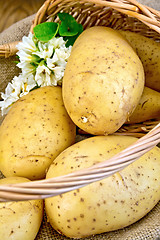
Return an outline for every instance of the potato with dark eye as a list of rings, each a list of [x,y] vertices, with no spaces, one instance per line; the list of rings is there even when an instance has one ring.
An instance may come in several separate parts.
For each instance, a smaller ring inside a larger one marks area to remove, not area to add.
[[[31,180],[45,178],[46,170],[58,154],[75,142],[76,131],[76,127],[70,118],[63,104],[61,87],[56,87],[42,87],[33,91],[19,99],[12,107],[3,121],[0,127],[0,169],[6,177],[17,176],[25,177],[31,179]]]
[[[155,147],[136,161],[120,171],[111,176],[100,181],[95,182],[81,188],[58,196],[45,199],[45,207],[50,223],[54,229],[68,237],[76,238],[80,238],[115,230],[123,228],[137,221],[147,214],[156,204],[160,199],[160,149]],[[135,142],[137,139],[133,137],[125,136],[113,136],[97,136],[89,138],[73,145],[64,151],[58,156],[50,167],[46,176],[47,179],[63,175],[82,169],[89,167],[95,164],[111,158],[116,154]]]
[[[80,128],[89,133],[96,135],[106,135],[117,131],[124,123],[132,113],[137,105],[143,92],[144,84],[144,70],[141,61],[126,39],[117,31],[110,28],[97,26],[85,30],[77,39],[74,44],[65,70],[62,87],[64,104],[68,113],[75,124]]]

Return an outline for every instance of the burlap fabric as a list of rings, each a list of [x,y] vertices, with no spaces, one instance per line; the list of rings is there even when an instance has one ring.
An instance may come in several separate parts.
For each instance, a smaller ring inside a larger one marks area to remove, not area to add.
[[[84,239],[96,240],[100,240],[104,239],[109,240],[109,239],[116,240],[138,240],[147,239],[151,240],[152,239],[156,240],[160,239],[160,201],[149,214],[147,214],[144,218],[132,225],[123,229],[116,231],[102,234],[90,237]],[[21,40],[23,36],[28,34],[32,20],[33,20],[34,16],[31,16],[13,25],[6,30],[0,34],[0,44],[2,44],[14,41]],[[15,62],[16,58],[12,57],[8,59],[0,58],[0,91],[4,91],[5,88],[8,82],[12,80],[15,75],[18,75],[19,70],[16,66]],[[66,240],[69,238],[60,235],[55,231],[52,228],[46,218],[44,213],[44,219],[42,225],[38,234],[36,240],[55,240],[57,239]],[[141,0],[138,2],[149,4],[158,10],[160,9],[160,0],[156,0],[156,2],[149,0]],[[2,121],[2,118],[0,118],[0,121]]]
[[[138,2],[142,4],[153,8],[159,11],[160,11],[160,0],[138,0]]]

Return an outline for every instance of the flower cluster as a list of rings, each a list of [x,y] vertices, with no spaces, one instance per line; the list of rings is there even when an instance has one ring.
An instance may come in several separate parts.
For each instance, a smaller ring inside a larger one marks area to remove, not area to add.
[[[0,101],[0,104],[2,115],[5,115],[8,111],[13,103],[15,102],[21,97],[26,94],[31,90],[38,87],[49,86],[53,86],[60,85],[62,81],[64,74],[65,67],[68,59],[70,55],[72,46],[66,47],[65,42],[62,37],[55,37],[47,42],[42,42],[36,39],[32,33],[29,33],[28,37],[24,36],[21,41],[17,46],[18,51],[17,54],[19,58],[19,62],[17,65],[21,70],[19,76],[14,77],[12,81],[7,86],[4,93],[1,94],[3,101]]]

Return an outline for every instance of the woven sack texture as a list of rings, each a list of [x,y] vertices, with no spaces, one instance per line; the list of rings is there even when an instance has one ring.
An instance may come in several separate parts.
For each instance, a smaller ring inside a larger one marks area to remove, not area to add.
[[[134,224],[130,226],[120,230],[112,232],[102,234],[86,238],[83,239],[88,240],[101,240],[106,239],[106,240],[110,239],[115,240],[133,240],[152,239],[156,240],[160,239],[160,201],[150,213],[145,216],[145,217]],[[0,34],[0,44],[8,43],[9,42],[21,40],[23,36],[28,34],[34,15],[33,15],[24,19],[13,25]],[[14,61],[17,59],[14,57],[7,58],[9,59],[0,58],[0,92],[4,90],[8,82],[12,80],[14,76],[18,75],[19,71],[20,70],[16,67],[16,63]],[[55,231],[53,229],[47,220],[46,215],[44,215],[44,219],[42,225],[38,234],[35,240],[66,240],[70,238],[62,236]],[[160,7],[160,2],[157,0],[155,4],[159,2],[156,6],[157,8]],[[0,122],[3,120],[0,118]],[[2,176],[0,173],[0,179]],[[152,4],[155,2],[153,0]],[[144,3],[141,0],[140,2]]]
[[[159,11],[160,11],[160,1],[158,0],[138,0],[138,2],[144,5],[146,5],[155,9]]]

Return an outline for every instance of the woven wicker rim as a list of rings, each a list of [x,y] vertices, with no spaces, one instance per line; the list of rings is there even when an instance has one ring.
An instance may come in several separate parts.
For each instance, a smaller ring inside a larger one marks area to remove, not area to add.
[[[135,0],[82,0],[78,1],[68,0],[46,0],[45,2],[36,14],[32,25],[30,29],[31,33],[36,25],[46,21],[50,18],[54,18],[57,13],[61,11],[70,12],[80,23],[83,22],[84,28],[89,27],[92,23],[92,17],[97,15],[97,19],[94,19],[94,25],[99,25],[99,16],[103,19],[102,15],[106,17],[105,13],[106,9],[110,8],[130,17],[137,19],[143,23],[151,29],[152,29],[158,33],[160,33],[160,12],[154,9],[139,3]],[[8,43],[0,46],[0,56],[6,58],[15,55],[17,51],[17,47],[16,49],[17,42]],[[81,16],[82,14],[86,16],[85,23]],[[91,12],[90,15],[87,15],[87,12]]]
[[[110,159],[100,163],[94,165],[88,168],[73,172],[69,174],[54,178],[24,183],[14,184],[0,185],[0,201],[4,202],[9,201],[18,201],[36,199],[42,199],[54,196],[80,188],[85,186],[93,182],[98,181],[105,178],[110,176],[115,173],[120,171],[135,161],[158,144],[160,140],[160,124],[159,124],[147,134],[143,137],[138,140],[133,144]]]
[[[33,27],[42,22],[46,21],[49,16],[53,14],[52,13],[54,10],[54,14],[62,9],[62,5],[67,4],[68,7],[74,7],[78,5],[88,6],[89,7],[99,6],[100,8],[109,7],[114,9],[122,13],[127,15],[138,19],[151,28],[160,33],[160,21],[159,23],[160,17],[160,13],[157,11],[149,7],[143,5],[139,3],[135,0],[86,0],[82,0],[78,2],[77,1],[67,0],[47,0],[39,10],[36,15],[33,23],[31,27],[31,32],[33,29]],[[87,9],[85,6],[85,12]],[[56,12],[55,10],[56,7]]]

